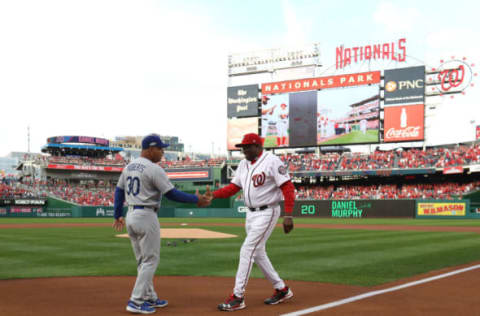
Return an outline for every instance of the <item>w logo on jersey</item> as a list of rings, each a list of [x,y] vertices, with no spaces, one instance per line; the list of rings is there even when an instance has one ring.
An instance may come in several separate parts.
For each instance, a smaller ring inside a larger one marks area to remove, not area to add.
[[[264,184],[265,182],[266,176],[264,172],[261,172],[263,173],[253,175],[252,178],[253,183],[254,187],[258,187]]]

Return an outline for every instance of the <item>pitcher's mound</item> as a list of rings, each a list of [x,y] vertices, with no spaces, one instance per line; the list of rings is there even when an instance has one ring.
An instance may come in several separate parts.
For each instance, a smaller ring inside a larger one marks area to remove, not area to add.
[[[161,238],[194,238],[198,239],[223,238],[233,238],[237,237],[237,235],[222,233],[204,229],[189,228],[183,229],[185,228],[161,228]],[[119,234],[115,236],[117,237],[124,238],[128,238],[128,234]]]

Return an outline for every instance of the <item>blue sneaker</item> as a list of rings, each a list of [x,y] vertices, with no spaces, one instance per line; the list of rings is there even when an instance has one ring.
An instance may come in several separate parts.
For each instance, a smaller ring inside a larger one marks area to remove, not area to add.
[[[164,307],[168,305],[168,301],[166,300],[156,299],[158,300],[152,301],[146,301],[147,304],[152,307],[160,308]]]
[[[140,305],[139,305],[132,301],[129,301],[127,305],[126,310],[132,313],[149,314],[155,313],[155,308],[145,302]]]

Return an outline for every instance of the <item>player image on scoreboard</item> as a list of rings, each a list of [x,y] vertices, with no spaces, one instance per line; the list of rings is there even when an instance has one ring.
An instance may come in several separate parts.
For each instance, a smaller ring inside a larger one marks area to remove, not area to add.
[[[277,147],[289,147],[289,94],[279,94],[277,95],[265,95],[262,97],[261,116],[261,137],[264,143],[264,147],[268,148]]]
[[[380,126],[379,112],[380,104],[379,85],[370,85],[357,87],[333,89],[327,89],[319,91],[317,97],[317,145],[347,144],[370,143],[375,143],[379,141],[379,124]]]

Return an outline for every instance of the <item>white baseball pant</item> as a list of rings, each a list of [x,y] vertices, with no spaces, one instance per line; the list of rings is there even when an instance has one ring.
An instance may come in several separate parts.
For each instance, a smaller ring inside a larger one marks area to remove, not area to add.
[[[235,285],[233,293],[238,297],[243,297],[254,261],[259,267],[263,273],[266,279],[270,281],[275,289],[281,289],[285,287],[285,282],[281,279],[268,258],[266,251],[266,243],[274,228],[280,215],[281,210],[279,205],[259,211],[252,212],[247,210],[246,223],[246,231],[247,235],[240,251],[240,259],[235,281]]]

